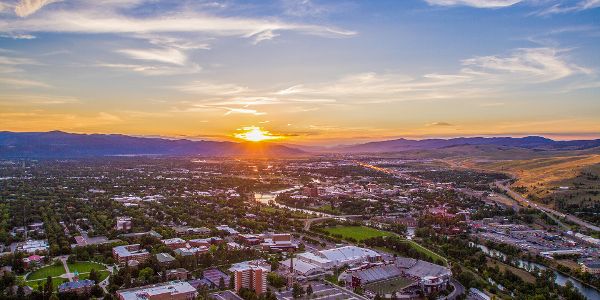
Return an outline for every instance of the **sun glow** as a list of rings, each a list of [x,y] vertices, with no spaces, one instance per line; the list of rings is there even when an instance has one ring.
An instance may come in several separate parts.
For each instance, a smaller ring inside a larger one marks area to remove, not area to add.
[[[241,139],[248,141],[254,142],[258,142],[272,140],[282,139],[284,137],[271,134],[269,131],[268,131],[256,126],[250,126],[237,129],[243,132],[233,134],[235,137]]]

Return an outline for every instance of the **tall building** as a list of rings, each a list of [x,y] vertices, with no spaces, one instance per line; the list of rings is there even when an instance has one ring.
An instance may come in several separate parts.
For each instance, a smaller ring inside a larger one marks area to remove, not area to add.
[[[249,265],[242,265],[233,267],[230,271],[232,271],[234,278],[234,288],[237,293],[241,288],[247,288],[255,291],[259,295],[266,292],[266,285],[268,269],[261,266],[248,264]]]

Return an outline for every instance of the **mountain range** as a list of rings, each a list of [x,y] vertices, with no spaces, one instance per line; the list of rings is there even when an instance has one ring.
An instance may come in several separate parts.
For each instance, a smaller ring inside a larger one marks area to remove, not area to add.
[[[600,139],[590,140],[557,141],[539,136],[531,136],[519,138],[507,137],[466,137],[447,139],[433,139],[417,140],[399,139],[319,149],[315,148],[302,148],[298,146],[269,143],[245,143],[189,140],[190,139],[174,139],[138,137],[116,134],[77,134],[58,131],[42,132],[15,132],[1,131],[0,136],[0,158],[61,158],[129,155],[155,155],[178,156],[194,155],[213,156],[298,156],[322,153],[376,153],[444,149],[454,147],[486,145],[525,149],[536,151],[581,150],[600,147]]]

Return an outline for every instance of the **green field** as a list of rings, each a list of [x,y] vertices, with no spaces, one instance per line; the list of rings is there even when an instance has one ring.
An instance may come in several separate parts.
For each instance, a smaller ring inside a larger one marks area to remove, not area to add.
[[[368,227],[362,226],[338,226],[334,227],[328,227],[323,229],[331,234],[341,235],[343,239],[352,238],[359,242],[370,238],[388,236],[393,236],[396,234],[384,231],[383,231]]]
[[[398,291],[412,284],[414,281],[409,278],[401,277],[397,277],[395,278],[378,282],[376,282],[365,285],[365,289],[381,295],[390,294],[393,292]]]
[[[28,275],[26,279],[29,280],[33,280],[46,279],[48,276],[55,277],[59,276],[65,273],[65,272],[64,268],[62,264],[56,266],[54,265],[43,267],[37,270],[32,272]]]
[[[46,282],[46,279],[39,279],[41,280],[27,281],[26,280],[25,284],[35,290],[39,289],[38,288],[38,285],[44,286]],[[61,278],[57,277],[58,278],[53,278],[53,282],[52,283],[54,292],[55,290],[56,292],[57,287],[64,282],[66,282],[69,280]]]
[[[74,272],[77,271],[80,273],[87,273],[94,269],[97,271],[104,270],[107,268],[103,265],[98,263],[92,262],[77,262],[75,263],[68,263],[68,265],[70,272]]]
[[[56,290],[57,286],[68,280],[64,278],[59,277],[66,273],[62,264],[56,266],[52,265],[41,268],[29,274],[25,280],[25,284],[37,290],[38,285],[44,285],[48,276],[53,277],[53,289]],[[71,272],[78,271],[80,279],[88,279],[90,270],[94,269],[100,273],[100,282],[109,276],[109,272],[104,265],[93,262],[76,262],[74,263],[68,263],[69,271]]]

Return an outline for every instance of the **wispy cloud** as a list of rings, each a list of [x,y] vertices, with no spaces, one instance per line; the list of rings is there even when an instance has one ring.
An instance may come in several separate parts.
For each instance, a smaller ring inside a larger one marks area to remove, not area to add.
[[[8,87],[19,89],[24,88],[50,88],[51,86],[43,82],[27,79],[16,78],[0,77],[0,82]]]
[[[562,3],[553,5],[549,7],[536,12],[535,14],[542,16],[556,14],[568,13],[573,12],[577,12],[600,7],[600,0],[581,0],[573,4],[568,4],[570,3],[564,4]]]
[[[80,10],[54,10],[45,12],[38,17],[0,21],[0,32],[57,32],[80,33],[144,34],[159,33],[205,33],[214,36],[226,36],[253,37],[262,32],[294,31],[306,34],[333,36],[353,36],[356,32],[327,26],[288,22],[256,18],[222,17],[181,11],[154,17],[134,17],[121,14],[115,11],[101,12],[85,9]]]
[[[432,5],[443,6],[467,6],[479,8],[499,8],[511,6],[524,1],[522,0],[425,0],[428,4]]]
[[[434,122],[426,124],[428,126],[437,126],[446,127],[453,126],[455,125],[447,122]]]
[[[509,91],[521,87],[555,81],[578,75],[586,77],[593,77],[593,72],[589,69],[569,62],[567,56],[568,50],[551,48],[519,48],[506,55],[478,56],[460,61],[462,66],[458,72],[451,74],[428,73],[420,77],[413,77],[395,73],[378,73],[372,72],[348,75],[336,81],[315,85],[297,85],[275,92],[278,95],[301,97],[315,97],[369,103],[426,99],[424,100],[476,97]]]
[[[26,17],[32,14],[33,14],[45,6],[52,3],[62,1],[60,0],[20,0],[20,2],[16,5],[14,10],[16,15],[20,17]]]
[[[197,64],[193,63],[185,66],[157,65],[131,64],[109,63],[99,63],[95,66],[101,67],[136,72],[148,76],[159,76],[172,75],[191,74],[200,72],[203,69]]]
[[[179,65],[184,65],[187,59],[187,57],[183,52],[177,49],[171,48],[169,49],[125,49],[117,50],[117,52],[122,53],[134,59],[142,60],[155,61],[172,64]]]

